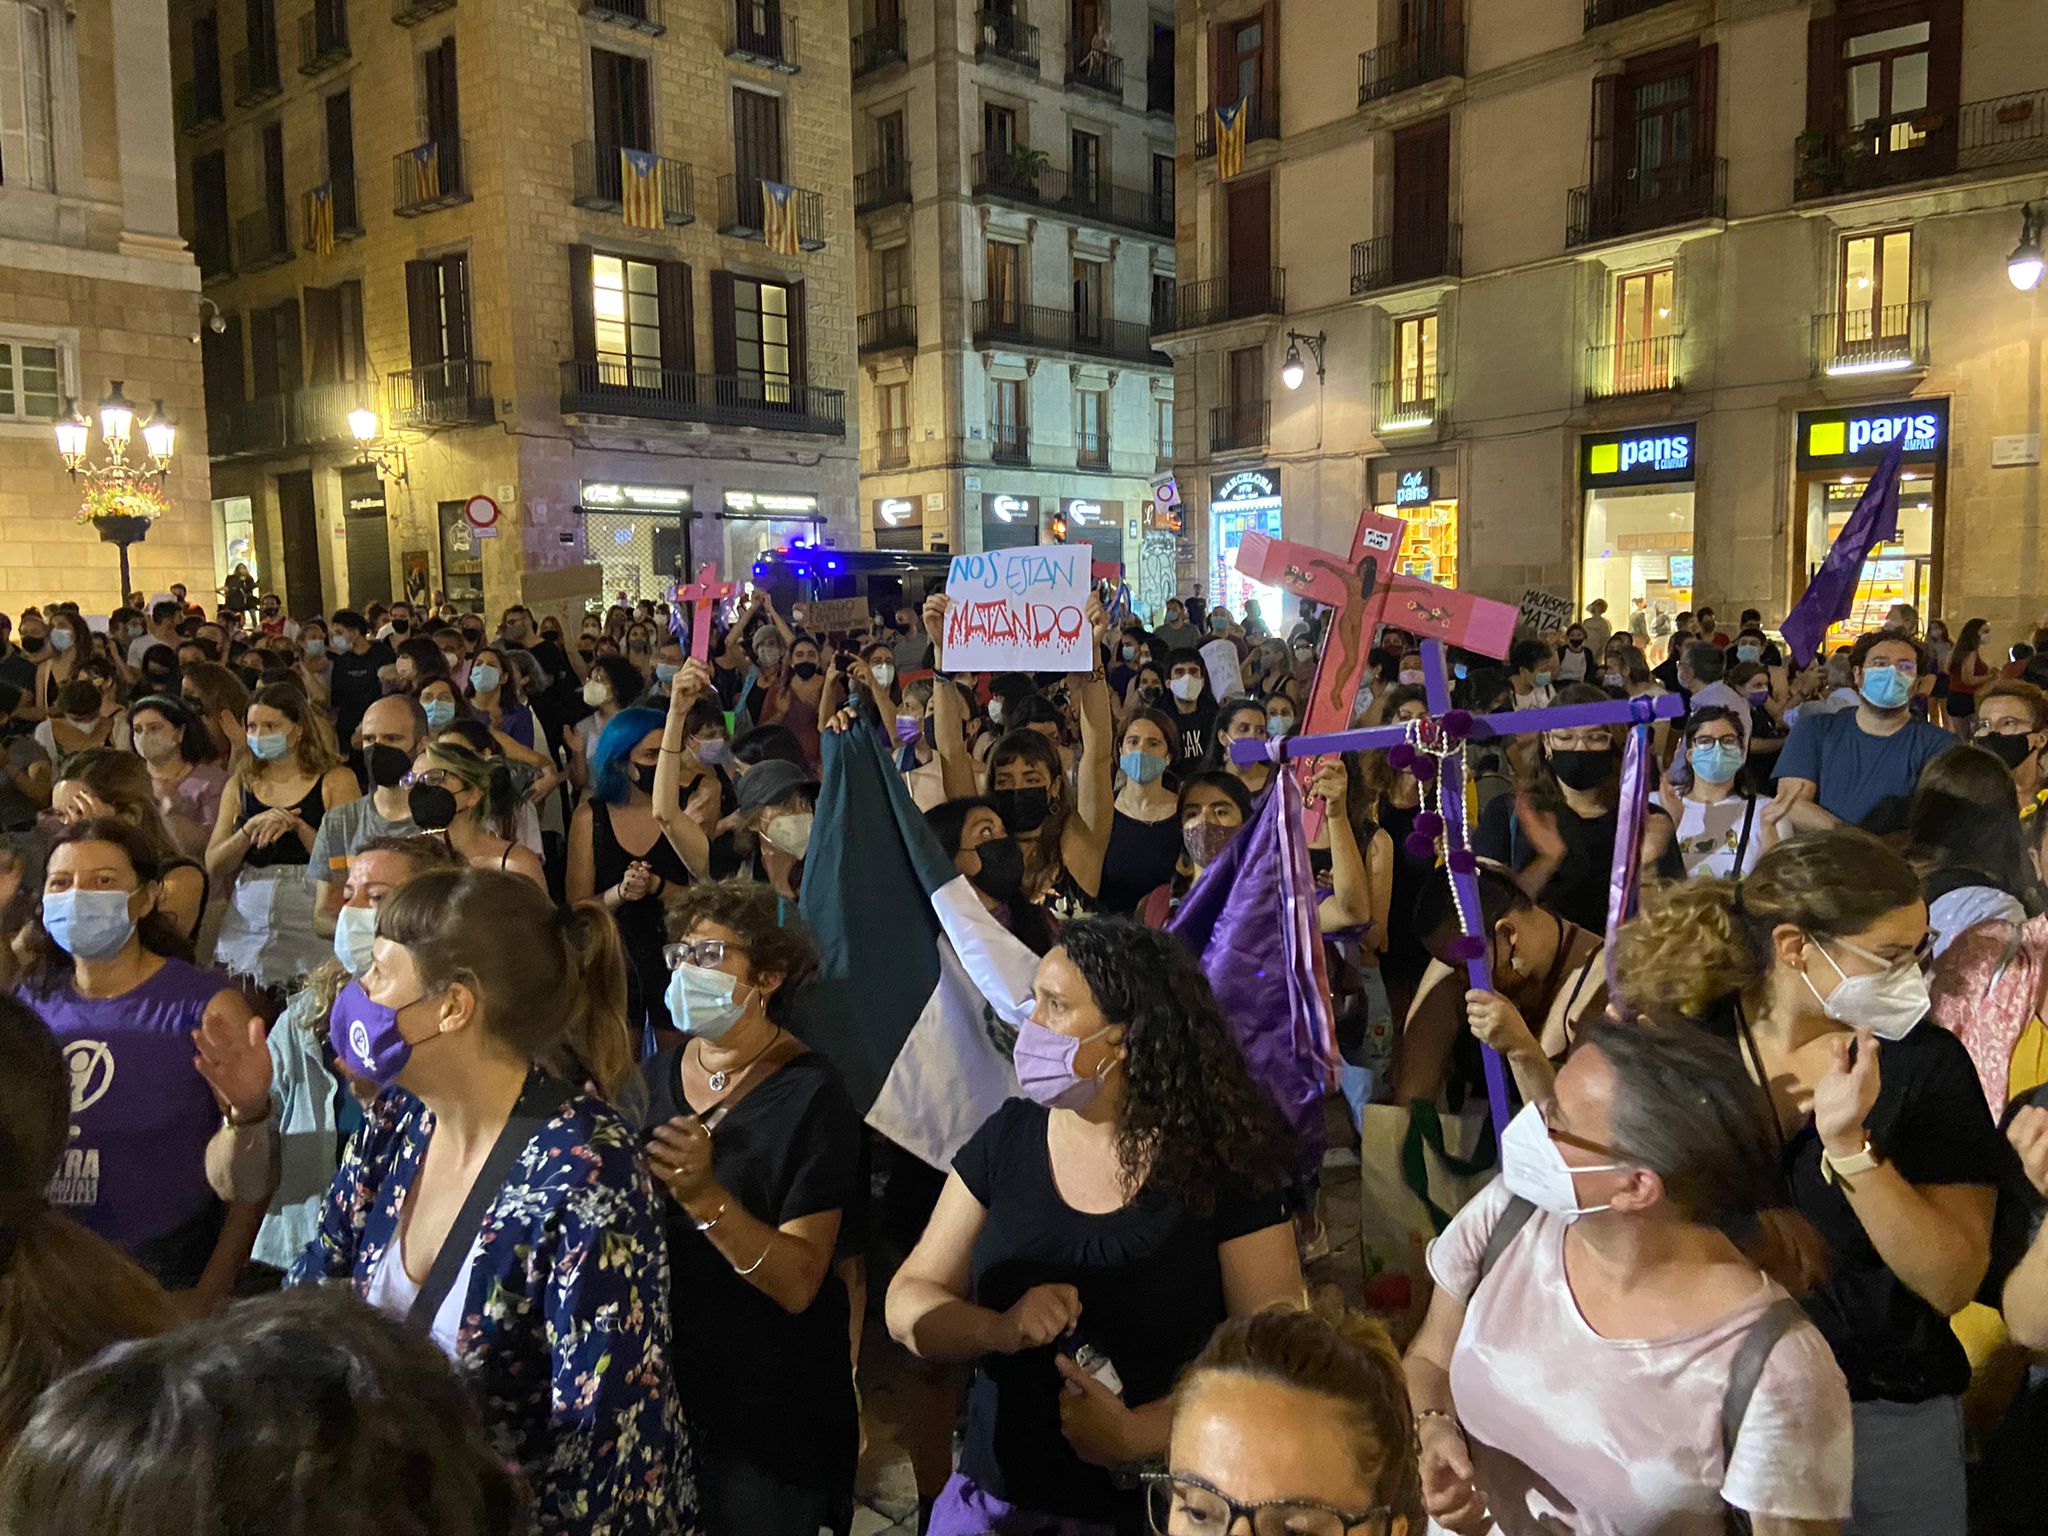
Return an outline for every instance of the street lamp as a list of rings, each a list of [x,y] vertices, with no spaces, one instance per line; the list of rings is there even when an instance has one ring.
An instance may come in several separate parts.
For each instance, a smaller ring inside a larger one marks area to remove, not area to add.
[[[403,484],[408,478],[403,447],[395,443],[385,443],[379,440],[379,421],[376,411],[366,405],[359,405],[348,413],[347,420],[351,434],[357,444],[361,463],[374,466],[381,478]]]
[[[1299,346],[1306,344],[1314,356],[1319,384],[1323,382],[1325,374],[1324,357],[1326,333],[1319,332],[1312,336],[1291,330],[1287,333],[1288,349],[1280,371],[1282,381],[1290,391],[1298,390],[1305,377],[1305,369]]]
[[[2018,291],[2027,292],[2034,290],[2041,281],[2044,270],[2044,256],[2041,241],[2041,228],[2029,204],[2022,207],[2022,227],[2020,240],[2008,258],[2007,267],[2009,280]]]
[[[69,476],[85,486],[78,520],[93,523],[104,542],[114,543],[119,550],[121,590],[124,595],[133,589],[129,568],[129,546],[145,538],[150,524],[167,509],[162,490],[176,446],[176,428],[157,399],[141,430],[145,453],[132,463],[129,457],[137,415],[135,404],[125,396],[122,380],[115,380],[96,409],[106,458],[97,466],[87,461],[92,426],[74,399],[66,398],[66,409],[53,426],[57,446]]]

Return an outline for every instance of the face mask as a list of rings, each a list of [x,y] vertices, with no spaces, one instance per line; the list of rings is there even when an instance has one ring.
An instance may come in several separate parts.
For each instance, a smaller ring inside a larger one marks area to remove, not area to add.
[[[793,858],[801,859],[806,856],[813,826],[813,812],[781,814],[770,819],[763,830],[768,841],[781,851]]]
[[[391,627],[394,633],[403,636],[408,634],[410,629],[410,620],[401,618],[391,620]]]
[[[656,770],[656,764],[631,764],[630,777],[633,784],[644,792],[651,793],[653,789]]]
[[[246,734],[247,744],[253,755],[263,761],[280,761],[289,752],[289,738],[287,733],[281,731],[269,732],[251,731]]]
[[[336,925],[332,951],[351,976],[359,977],[366,973],[373,961],[373,946],[376,935],[377,912],[374,907],[344,907],[336,915]]]
[[[373,785],[382,788],[396,787],[410,768],[413,757],[404,750],[388,744],[372,743],[364,748],[365,764]]]
[[[456,706],[452,700],[434,699],[422,702],[423,713],[430,729],[437,732],[445,729],[454,721],[456,714]]]
[[[1120,647],[1120,654],[1123,661],[1127,664],[1134,662],[1137,655],[1136,645],[1126,644]]]
[[[1014,835],[1035,832],[1044,824],[1050,813],[1049,791],[1041,786],[1016,789],[995,789],[990,792],[990,796],[1007,830]]]
[[[499,668],[486,664],[479,664],[472,667],[471,674],[471,683],[474,691],[487,693],[497,689],[502,681],[503,675]]]
[[[45,931],[59,948],[79,959],[101,959],[119,953],[136,931],[136,923],[129,913],[129,892],[73,889],[44,895],[42,920]]]
[[[1537,689],[1546,688],[1551,684],[1553,676],[1552,672],[1545,670],[1533,674],[1533,687]]]
[[[67,629],[58,629],[51,632],[49,638],[50,643],[54,650],[60,653],[67,652],[73,648],[74,638],[72,632]]]
[[[893,685],[896,675],[896,670],[893,664],[887,662],[874,664],[871,670],[875,683],[885,689]]]
[[[1405,671],[1399,675],[1399,681],[1402,686],[1418,687],[1423,685],[1423,675],[1418,671],[1413,672]]]
[[[1871,666],[1865,670],[1860,689],[1863,698],[1879,710],[1898,709],[1906,704],[1912,692],[1913,680],[1893,666]]]
[[[736,979],[726,972],[686,963],[672,970],[665,997],[672,1021],[681,1031],[714,1042],[725,1036],[744,1015],[745,1007],[736,998]]]
[[[1613,775],[1614,755],[1612,749],[1590,750],[1558,750],[1550,752],[1550,767],[1560,783],[1571,789],[1585,791],[1597,788]]]
[[[1884,1041],[1898,1041],[1910,1033],[1932,1010],[1926,978],[1916,963],[1890,967],[1873,974],[1848,976],[1830,954],[1816,940],[1816,946],[1841,978],[1834,991],[1823,1000],[1811,979],[1802,972],[1802,977],[1830,1020],[1860,1029],[1867,1029]]]
[[[1745,644],[1737,646],[1737,656],[1739,663],[1755,663],[1760,661],[1762,654],[1762,647],[1752,644]]]
[[[1228,620],[1223,616],[1219,615],[1212,618],[1211,623],[1212,632],[1219,634],[1226,632],[1228,625]]]
[[[1540,1209],[1571,1219],[1607,1210],[1609,1206],[1579,1207],[1574,1175],[1618,1171],[1629,1165],[1605,1164],[1574,1167],[1566,1162],[1549,1134],[1538,1105],[1530,1103],[1517,1113],[1500,1139],[1502,1178],[1509,1190]]]
[[[1005,706],[1001,698],[992,698],[988,705],[988,717],[991,724],[999,727],[1003,723]]]
[[[146,626],[132,623],[127,626],[125,632],[128,639],[133,640],[141,638],[146,632]]]
[[[1625,673],[1615,672],[1609,672],[1604,675],[1604,683],[1608,688],[1618,690],[1625,690],[1627,686],[1627,679]]]
[[[910,745],[920,740],[923,734],[923,724],[920,717],[912,715],[897,715],[895,719],[894,731],[898,745]]]
[[[1083,1039],[1064,1035],[1027,1018],[1020,1024],[1013,1050],[1013,1062],[1022,1092],[1047,1109],[1079,1110],[1087,1106],[1101,1090],[1100,1075],[1083,1078],[1077,1075],[1073,1065],[1080,1047],[1108,1032],[1107,1028]]]
[[[371,999],[358,982],[351,980],[338,995],[330,1012],[329,1038],[344,1066],[381,1089],[391,1085],[406,1066],[415,1048],[399,1029],[398,1016],[409,1003],[395,1010]]]
[[[176,732],[152,732],[145,736],[135,736],[134,741],[137,752],[146,762],[158,764],[168,762],[180,756],[182,748],[181,738]]]
[[[310,658],[318,659],[326,654],[327,646],[324,640],[317,638],[310,638],[303,642],[303,653]]]
[[[1183,823],[1182,831],[1184,847],[1190,862],[1203,869],[1218,856],[1241,828],[1204,819]]]
[[[671,683],[680,670],[678,664],[666,662],[657,662],[654,669],[657,682],[665,685]]]
[[[1996,756],[2009,770],[2016,770],[2033,752],[2030,736],[2026,734],[1987,733],[1974,739],[1974,744]]]
[[[1744,755],[1740,747],[1734,744],[1711,743],[1694,746],[1689,753],[1689,760],[1695,777],[1702,782],[1713,784],[1724,784],[1732,781],[1744,762]]]
[[[584,703],[592,709],[600,708],[610,696],[607,684],[600,679],[593,678],[584,684],[581,692]]]
[[[780,650],[766,649],[757,654],[757,663],[760,670],[767,671],[773,670],[779,666],[783,659],[783,654]]]
[[[445,787],[436,785],[415,784],[408,791],[408,810],[411,820],[425,832],[442,832],[451,826],[458,809],[454,793]]]
[[[1024,861],[1021,847],[1009,836],[986,840],[973,850],[980,861],[980,872],[971,878],[971,883],[996,901],[1006,903],[1016,899],[1022,888],[1024,877]]]
[[[1127,751],[1119,757],[1119,767],[1128,780],[1141,784],[1150,784],[1159,780],[1166,771],[1166,759],[1141,751]]]
[[[95,714],[82,716],[66,716],[67,723],[81,733],[89,733],[99,725],[99,717]]]
[[[816,677],[821,669],[817,663],[806,661],[794,665],[792,671],[798,679],[808,681]]]
[[[728,744],[722,737],[707,739],[696,743],[693,748],[694,755],[702,763],[708,766],[714,766],[724,763],[730,754]]]
[[[1149,684],[1140,686],[1139,696],[1147,705],[1156,704],[1164,695],[1164,690],[1157,685]]]
[[[1172,678],[1169,683],[1169,688],[1175,697],[1184,702],[1195,702],[1199,697],[1204,686],[1202,677],[1183,674]]]
[[[24,634],[19,644],[25,653],[32,655],[40,653],[46,647],[47,641],[45,636]]]
[[[1267,717],[1266,726],[1267,736],[1272,739],[1278,739],[1288,734],[1294,727],[1296,723],[1293,717],[1273,715]]]

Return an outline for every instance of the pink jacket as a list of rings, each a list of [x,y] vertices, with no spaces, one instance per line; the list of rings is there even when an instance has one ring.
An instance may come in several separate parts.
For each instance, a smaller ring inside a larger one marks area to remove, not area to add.
[[[1979,923],[1959,934],[1936,962],[1931,980],[1934,1019],[1963,1042],[1971,1057],[1994,1118],[2002,1115],[2007,1104],[2010,1060],[2017,1041],[2035,1014],[2048,976],[2048,914],[2017,926],[2001,919]]]

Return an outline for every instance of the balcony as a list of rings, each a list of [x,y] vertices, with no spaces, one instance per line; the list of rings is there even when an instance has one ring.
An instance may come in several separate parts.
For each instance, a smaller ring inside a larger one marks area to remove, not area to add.
[[[857,79],[893,63],[905,62],[907,58],[906,22],[900,15],[896,20],[879,23],[854,36],[852,40],[851,57],[853,78]]]
[[[253,107],[282,94],[282,82],[274,47],[267,52],[238,51],[233,57],[232,68],[235,104],[240,107]]]
[[[321,185],[328,191],[332,217],[332,238],[337,243],[359,238],[364,234],[356,179],[352,176],[337,179],[333,178]],[[315,229],[316,194],[323,188],[312,188],[301,197],[302,247],[310,252],[316,250]]]
[[[230,231],[223,224],[202,222],[192,240],[195,261],[199,268],[203,285],[209,285],[235,276],[234,257]]]
[[[209,456],[216,460],[277,454],[352,443],[347,414],[362,399],[356,384],[327,384],[310,386],[287,393],[236,403],[209,420]]]
[[[1177,285],[1173,314],[1153,316],[1153,334],[1189,330],[1237,320],[1285,313],[1285,270],[1280,268],[1259,268]]]
[[[1280,121],[1277,94],[1269,98],[1263,93],[1249,97],[1245,110],[1247,115],[1245,135],[1247,145],[1260,140],[1280,138]],[[1195,159],[1199,160],[1215,157],[1217,124],[1214,108],[1201,112],[1196,121]]]
[[[1589,32],[1598,27],[1633,17],[1670,4],[1673,0],[1588,0],[1584,13],[1584,30]]]
[[[1215,406],[1210,409],[1210,450],[1212,454],[1262,449],[1268,437],[1269,402],[1260,399]]]
[[[594,414],[843,437],[845,429],[845,392],[807,387],[756,376],[703,374],[615,360],[575,360],[562,363],[562,411],[566,414]]]
[[[393,0],[393,21],[398,25],[409,27],[443,11],[453,8],[457,0]]]
[[[910,430],[906,426],[877,430],[873,442],[863,454],[862,472],[891,470],[907,468],[910,462]]]
[[[591,19],[651,35],[661,35],[665,29],[659,0],[579,0],[580,13]]]
[[[1459,275],[1461,270],[1461,225],[1448,223],[1416,231],[1398,233],[1356,243],[1351,248],[1351,293],[1355,296]]]
[[[1154,60],[1148,61],[1146,89],[1146,112],[1172,118],[1175,108],[1175,84],[1172,59]]]
[[[275,267],[291,260],[295,254],[291,242],[286,205],[279,204],[251,212],[237,219],[234,228],[235,265],[238,272],[245,275]]]
[[[1464,73],[1465,36],[1462,25],[1440,23],[1428,30],[1392,41],[1359,55],[1358,106],[1363,106],[1441,79],[1459,77]]]
[[[763,240],[765,180],[757,177],[726,174],[719,178],[720,216],[719,233],[745,239]],[[825,245],[822,196],[819,192],[792,188],[791,204],[794,210],[799,248],[805,251],[817,251]]]
[[[456,137],[424,142],[393,157],[394,189],[394,212],[400,217],[416,217],[424,213],[470,201],[471,194],[466,179],[465,141]]]
[[[1929,362],[1926,301],[1814,315],[1812,325],[1814,374],[1832,377],[1895,373],[1926,367]]]
[[[489,361],[460,359],[393,372],[387,379],[387,416],[393,427],[426,430],[473,425],[487,425],[496,420]]]
[[[176,87],[176,116],[180,131],[186,134],[196,134],[218,126],[224,121],[225,115],[219,81],[215,79],[202,84],[196,81],[178,83]]]
[[[1016,16],[982,8],[975,13],[977,58],[1011,65],[1035,75],[1039,72],[1039,29]]]
[[[1587,381],[1585,397],[1589,403],[1609,399],[1627,398],[1677,391],[1681,386],[1675,359],[1681,338],[1677,333],[1587,347]]]
[[[572,146],[572,200],[577,207],[617,214],[623,210],[626,175],[622,151],[615,147],[602,148],[591,141],[580,141]],[[654,156],[661,224],[668,227],[683,227],[695,222],[693,172],[687,163],[665,157]]]
[[[733,0],[733,27],[726,57],[760,65],[783,72],[794,73],[800,69],[797,51],[797,17],[794,7],[781,0]]]
[[[1031,458],[1028,426],[1021,423],[995,423],[989,427],[990,458],[992,462],[1010,464],[1028,464]]]
[[[854,184],[854,210],[856,214],[866,213],[894,204],[911,202],[910,167],[908,161],[897,161],[857,173]]]
[[[972,333],[976,347],[1001,346],[1070,355],[1096,356],[1156,367],[1169,367],[1169,360],[1152,347],[1148,326],[1050,306],[1027,305],[1011,301],[976,300],[972,313]]]
[[[1434,373],[1422,374],[1410,372],[1379,379],[1375,385],[1375,415],[1376,431],[1379,436],[1427,429],[1436,425],[1439,415],[1439,379]]]
[[[1630,168],[1610,183],[1577,187],[1569,191],[1566,248],[1596,244],[1703,221],[1726,219],[1727,161],[1716,157],[1661,166]]]
[[[917,344],[916,309],[911,305],[895,305],[857,316],[857,349],[860,356],[902,350],[914,350]]]
[[[299,71],[302,76],[315,77],[338,67],[351,56],[346,7],[332,0],[320,0],[313,10],[299,20]]]
[[[1802,200],[1885,188],[2013,163],[2048,158],[2048,90],[1965,103],[1955,112],[1925,112],[1878,119],[1842,132],[1807,131],[1796,140],[1795,198]]]
[[[1043,165],[1036,152],[1021,148],[1010,151],[982,151],[972,161],[972,190],[976,196],[989,196],[1026,206],[1050,210],[1094,223],[1112,225],[1154,235],[1171,236],[1174,225],[1174,202],[1170,190],[1164,195],[1114,184],[1098,174],[1092,176]]]
[[[1104,431],[1076,430],[1076,464],[1078,468],[1091,469],[1107,469],[1110,464],[1110,447],[1108,434]]]
[[[1087,43],[1078,40],[1069,45],[1066,82],[1069,87],[1098,91],[1119,103],[1123,98],[1123,60],[1114,53],[1093,48]]]

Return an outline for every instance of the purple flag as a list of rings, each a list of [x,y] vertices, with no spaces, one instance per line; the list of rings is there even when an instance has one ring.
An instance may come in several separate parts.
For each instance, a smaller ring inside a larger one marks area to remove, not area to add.
[[[1802,668],[1812,663],[1828,628],[1848,618],[1864,564],[1873,548],[1897,538],[1900,473],[1905,433],[1895,436],[1858,503],[1781,629],[1794,662]]]
[[[1278,776],[1252,820],[1201,874],[1166,927],[1195,953],[1256,1079],[1282,1110],[1314,1167],[1324,1146],[1321,1101],[1335,1085],[1336,1051],[1317,921],[1317,893],[1309,864],[1299,796]]]

